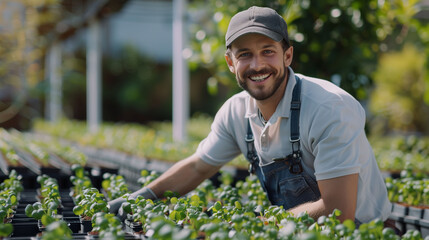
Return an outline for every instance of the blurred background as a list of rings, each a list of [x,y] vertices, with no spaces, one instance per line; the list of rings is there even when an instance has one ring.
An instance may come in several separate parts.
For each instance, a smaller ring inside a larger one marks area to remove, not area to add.
[[[241,90],[225,62],[225,34],[231,17],[239,11],[247,9],[253,5],[268,6],[276,10],[286,21],[294,52],[292,67],[296,72],[330,81],[344,89],[356,98],[366,110],[366,131],[387,188],[389,200],[394,203],[391,218],[401,225],[401,231],[416,230],[407,239],[417,239],[418,230],[426,240],[429,233],[429,208],[429,187],[429,0],[0,0],[0,183],[14,170],[23,175],[24,189],[37,189],[43,173],[51,174],[62,183],[61,189],[69,191],[72,183],[92,184],[100,190],[108,180],[111,189],[128,191],[123,181],[113,180],[111,173],[116,174],[119,180],[125,178],[130,191],[139,189],[176,162],[193,154],[201,140],[207,136],[215,114],[227,99]],[[248,177],[248,161],[242,154],[222,167],[222,175],[217,174],[210,179],[216,184],[226,183],[221,193],[231,204],[239,192],[247,193],[245,199],[255,203],[254,184],[247,181],[239,183],[248,190],[234,190],[225,186]],[[390,232],[376,233],[381,230],[379,221],[362,228],[366,236],[380,236]],[[14,195],[7,195],[6,189],[0,199],[8,205]],[[183,212],[172,211],[169,218],[177,221]],[[228,236],[246,237],[234,229]],[[16,226],[14,234],[27,233]],[[1,205],[3,213],[14,212]],[[201,195],[212,195],[212,191],[204,190]],[[203,183],[202,189],[214,189]],[[0,235],[6,231],[0,223]],[[213,229],[205,223],[201,229]],[[73,170],[76,177],[70,181]],[[336,230],[346,229],[337,225]],[[153,225],[146,221],[145,226]],[[241,211],[229,211],[235,214]]]
[[[173,47],[175,42],[185,38],[182,47],[182,59],[185,63],[185,77],[189,79],[188,94],[190,111],[184,110],[186,116],[205,115],[212,117],[227,98],[240,91],[234,76],[228,70],[224,58],[224,37],[230,18],[236,13],[253,5],[268,6],[278,11],[287,21],[295,55],[292,67],[296,72],[329,80],[338,85],[357,98],[367,111],[367,131],[371,134],[385,135],[394,133],[429,135],[429,0],[423,0],[279,0],[275,1],[263,0],[192,0],[0,0],[0,126],[4,128],[15,128],[22,131],[31,130],[33,119],[53,121],[63,118],[85,121],[88,117],[89,79],[95,76],[99,99],[99,122],[120,122],[144,124],[155,121],[173,121]],[[179,19],[183,26],[179,35],[173,31],[178,7],[184,7]]]

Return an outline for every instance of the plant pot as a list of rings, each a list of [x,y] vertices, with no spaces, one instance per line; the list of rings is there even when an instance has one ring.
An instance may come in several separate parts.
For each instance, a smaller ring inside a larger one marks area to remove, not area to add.
[[[36,223],[37,221],[36,219],[32,218],[24,217],[26,218],[19,218],[13,217],[15,218],[11,219],[11,223],[13,224],[18,223]]]
[[[125,224],[127,232],[137,233],[142,231],[143,230],[142,225],[142,223],[131,221],[127,219],[125,220]]]
[[[422,218],[429,221],[429,208],[425,208],[423,212],[423,217]]]
[[[63,220],[67,223],[68,227],[72,230],[73,233],[79,233],[81,230],[81,225],[80,218],[76,216],[77,217],[63,217]]]
[[[39,232],[41,232],[45,231],[46,227],[46,226],[43,225],[41,221],[42,220],[38,220],[37,224],[38,223]]]
[[[39,230],[38,226],[37,221],[33,221],[35,222],[16,223],[13,223],[13,231],[12,236],[15,237],[28,237],[35,236],[38,232],[39,234]]]
[[[87,233],[74,233],[73,232],[72,237],[74,240],[77,239],[87,239],[87,235],[88,237]]]
[[[422,219],[419,221],[420,227],[420,231],[423,239],[428,236],[429,236],[429,220]]]
[[[405,228],[406,228],[405,232],[409,230],[415,230],[420,231],[420,224],[419,221],[421,220],[415,217],[407,216],[404,219],[405,224]]]
[[[81,226],[81,230],[83,233],[87,233],[91,231],[92,229],[92,224],[91,220],[85,220],[81,218],[80,219]]]
[[[423,208],[414,206],[409,206],[408,209],[408,214],[406,215],[420,219],[423,217]]]
[[[407,216],[408,214],[408,206],[405,205],[400,203],[392,203],[392,213],[397,215],[400,216]]]
[[[99,239],[99,232],[94,232],[90,231],[85,234],[87,234],[87,238],[85,239]]]

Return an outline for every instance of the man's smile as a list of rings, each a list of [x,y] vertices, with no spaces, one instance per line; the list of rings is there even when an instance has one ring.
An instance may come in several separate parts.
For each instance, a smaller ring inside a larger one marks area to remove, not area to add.
[[[265,74],[261,74],[253,75],[249,76],[249,79],[255,82],[261,82],[267,79],[272,75],[268,73]]]

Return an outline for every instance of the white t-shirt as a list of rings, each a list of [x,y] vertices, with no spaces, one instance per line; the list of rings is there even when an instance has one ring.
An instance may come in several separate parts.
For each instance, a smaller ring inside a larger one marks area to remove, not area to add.
[[[378,167],[371,147],[366,137],[364,129],[365,121],[365,113],[360,103],[349,94],[329,81],[298,75],[302,81],[300,121],[300,135],[303,166],[308,173],[315,175],[316,180],[329,179],[352,174],[359,173],[358,192],[356,214],[356,218],[363,222],[368,222],[376,218],[386,220],[391,213],[391,204],[388,199],[385,184]],[[247,154],[247,146],[244,139],[247,132],[247,122],[249,118],[255,139],[254,144],[261,161],[260,166],[271,162],[273,158],[285,157],[292,152],[292,146],[289,140],[290,134],[290,105],[293,88],[296,82],[293,70],[289,68],[289,77],[285,93],[275,112],[264,127],[258,115],[258,110],[255,100],[245,91],[237,94],[227,100],[217,113],[208,136],[199,145],[197,153],[201,159],[209,164],[217,166],[223,165],[240,154]]]

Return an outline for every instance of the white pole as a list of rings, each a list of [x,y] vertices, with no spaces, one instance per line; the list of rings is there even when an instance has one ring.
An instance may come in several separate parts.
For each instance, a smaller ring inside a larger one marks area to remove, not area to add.
[[[185,0],[173,0],[173,46],[172,44],[173,52],[173,118],[173,140],[182,142],[187,140],[187,133],[186,128],[189,117],[189,72],[187,63],[183,56],[183,50],[186,45],[186,34],[184,18],[186,13],[187,1]]]
[[[101,33],[100,24],[98,20],[95,19],[90,22],[88,30],[87,41],[87,116],[88,132],[96,132],[99,128],[100,123],[101,119],[101,44],[100,37]]]
[[[62,112],[62,89],[61,66],[61,42],[54,42],[49,50],[48,55],[48,68],[49,74],[48,72],[49,84],[49,91],[47,111],[48,120],[52,122],[58,121],[61,116]]]

